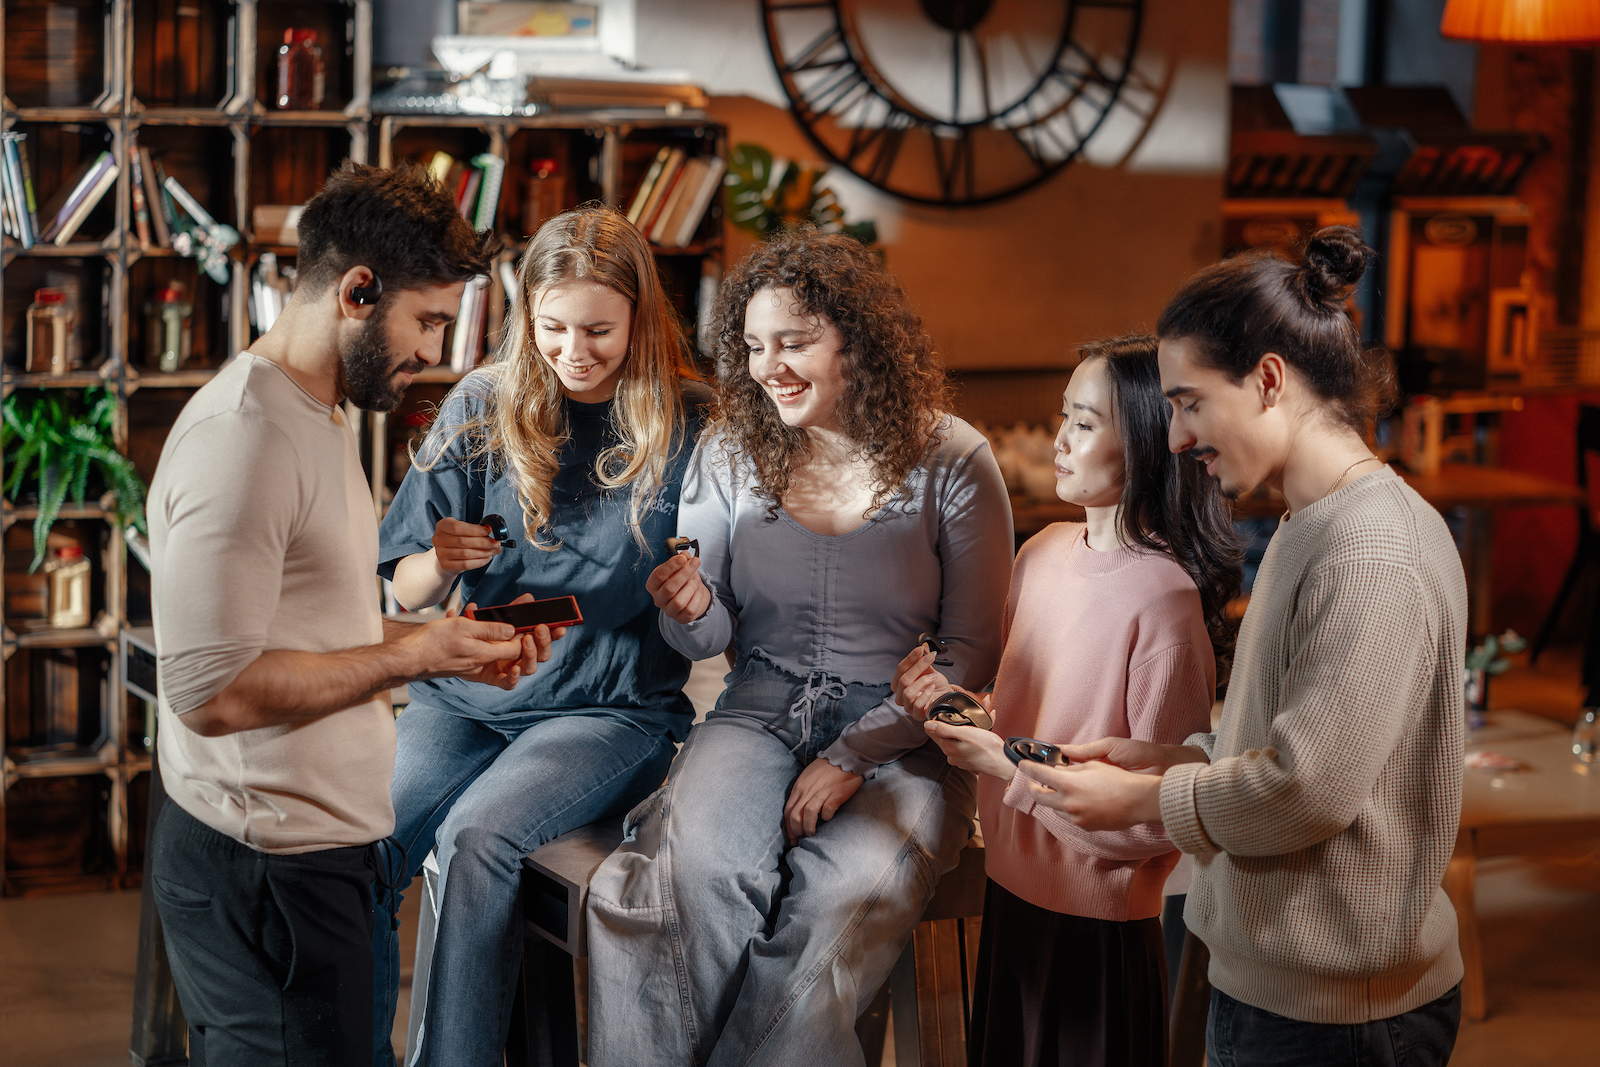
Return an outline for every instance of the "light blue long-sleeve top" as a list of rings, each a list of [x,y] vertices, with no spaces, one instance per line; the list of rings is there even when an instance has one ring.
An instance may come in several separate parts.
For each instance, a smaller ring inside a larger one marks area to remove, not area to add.
[[[822,685],[821,673],[849,683],[886,684],[921,632],[936,633],[947,643],[953,666],[939,668],[952,682],[974,690],[987,685],[996,673],[1013,546],[1012,517],[1003,479],[986,439],[963,420],[946,415],[924,460],[893,498],[854,531],[836,536],[817,534],[798,523],[781,508],[769,518],[770,500],[756,494],[753,471],[740,457],[730,457],[721,432],[706,435],[698,445],[683,483],[678,534],[699,540],[702,575],[715,596],[703,617],[685,625],[660,615],[662,633],[673,647],[693,659],[709,659],[734,644],[740,662],[758,654],[793,674]],[[890,696],[852,725],[822,755],[840,768],[867,776],[928,740],[922,722],[907,715]]]

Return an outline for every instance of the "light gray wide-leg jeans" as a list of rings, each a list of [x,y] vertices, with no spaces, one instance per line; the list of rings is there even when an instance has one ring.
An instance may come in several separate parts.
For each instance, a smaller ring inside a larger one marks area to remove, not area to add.
[[[820,672],[801,679],[753,655],[678,755],[665,785],[628,815],[628,837],[591,878],[589,922],[590,989],[588,1062],[594,1067],[791,1067],[860,1067],[865,1062],[853,1026],[886,979],[943,874],[953,868],[972,832],[975,792],[971,775],[950,766],[932,742],[879,770],[816,834],[788,848],[782,828],[782,810],[795,777],[842,729],[887,695],[888,686],[847,685]]]

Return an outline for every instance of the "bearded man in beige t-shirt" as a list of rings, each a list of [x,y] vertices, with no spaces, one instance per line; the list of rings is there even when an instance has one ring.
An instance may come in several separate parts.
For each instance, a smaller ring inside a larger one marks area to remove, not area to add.
[[[150,495],[152,598],[160,680],[158,756],[168,799],[152,832],[151,877],[179,999],[190,1026],[190,1063],[220,1065],[343,1065],[371,1063],[374,1019],[371,933],[378,848],[394,827],[390,790],[396,746],[389,689],[421,677],[462,676],[507,688],[549,655],[549,632],[517,638],[510,626],[453,617],[419,626],[384,620],[377,605],[377,519],[345,407],[392,411],[415,373],[440,361],[443,330],[455,317],[466,280],[489,270],[490,236],[472,232],[447,193],[418,167],[390,171],[346,163],[306,206],[299,224],[299,284],[279,320],[190,399],[167,437]]]

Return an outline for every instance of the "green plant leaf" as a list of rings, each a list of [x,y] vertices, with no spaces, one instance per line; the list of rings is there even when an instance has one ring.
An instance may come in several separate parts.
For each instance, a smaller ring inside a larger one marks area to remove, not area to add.
[[[63,504],[68,487],[66,479],[58,463],[51,463],[41,472],[39,511],[33,526],[35,555],[28,571],[33,574],[46,556],[48,534]]]

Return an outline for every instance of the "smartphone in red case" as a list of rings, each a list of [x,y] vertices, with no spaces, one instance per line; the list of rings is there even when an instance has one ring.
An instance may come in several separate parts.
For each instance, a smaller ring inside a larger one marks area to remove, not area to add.
[[[518,633],[529,632],[540,624],[553,628],[570,626],[582,623],[583,618],[575,597],[569,595],[522,603],[479,608],[468,613],[468,617],[481,621],[500,622],[512,625]]]

